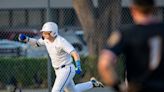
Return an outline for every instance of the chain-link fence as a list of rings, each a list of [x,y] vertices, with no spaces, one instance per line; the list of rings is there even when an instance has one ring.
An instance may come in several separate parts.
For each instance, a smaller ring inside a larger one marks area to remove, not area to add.
[[[127,6],[129,5],[128,0],[69,0],[65,2],[64,0],[43,0],[39,1],[27,0],[14,0],[14,2],[9,0],[2,0],[0,6],[0,89],[4,89],[8,88],[11,84],[21,88],[43,88],[47,89],[49,84],[53,85],[49,81],[53,80],[51,73],[50,67],[50,63],[48,63],[48,56],[45,47],[34,48],[24,43],[18,42],[18,34],[23,33],[30,37],[36,38],[36,39],[40,37],[39,31],[44,23],[47,21],[52,21],[57,23],[59,27],[59,33],[67,39],[77,50],[81,56],[97,56],[99,51],[100,51],[107,39],[111,31],[117,30],[121,24],[125,24],[132,23],[132,19],[130,15],[130,12]],[[161,4],[161,6],[155,9],[156,13],[159,18],[163,19],[164,14],[164,10]],[[72,39],[79,39],[75,40]]]

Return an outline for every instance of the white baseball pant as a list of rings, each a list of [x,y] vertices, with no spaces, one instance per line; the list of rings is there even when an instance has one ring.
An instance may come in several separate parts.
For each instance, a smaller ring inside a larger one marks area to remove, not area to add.
[[[63,68],[56,70],[55,71],[56,77],[55,82],[52,89],[52,92],[65,92],[63,91],[68,92],[82,92],[86,90],[88,90],[94,87],[93,86],[93,85],[91,81],[83,83],[80,83],[76,85],[75,84],[73,80],[73,79],[75,75],[75,66],[72,64],[68,65],[67,65]]]

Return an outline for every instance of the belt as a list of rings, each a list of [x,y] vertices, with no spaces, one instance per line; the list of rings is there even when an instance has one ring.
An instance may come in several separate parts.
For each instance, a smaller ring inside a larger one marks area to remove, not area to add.
[[[67,65],[71,65],[72,63],[68,64],[65,64],[59,67],[55,68],[55,70],[61,69],[67,66]]]

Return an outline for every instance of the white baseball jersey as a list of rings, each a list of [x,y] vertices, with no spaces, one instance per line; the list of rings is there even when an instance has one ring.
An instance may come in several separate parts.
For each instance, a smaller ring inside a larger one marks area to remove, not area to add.
[[[42,38],[38,40],[32,38],[31,37],[29,41],[30,43],[30,44],[39,46],[44,45],[46,46],[48,52],[51,59],[52,65],[54,68],[60,67],[60,66],[69,64],[73,61],[72,60],[70,53],[75,50],[73,46],[64,38],[58,35],[55,39],[54,42],[50,42],[47,40],[45,39],[44,41]]]

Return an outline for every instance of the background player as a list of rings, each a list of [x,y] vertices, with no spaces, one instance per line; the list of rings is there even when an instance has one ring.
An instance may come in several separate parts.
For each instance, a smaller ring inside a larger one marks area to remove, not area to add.
[[[155,5],[153,0],[133,0],[133,3],[130,8],[131,14],[135,24],[131,24],[129,25],[123,26],[119,32],[115,32],[111,34],[110,38],[108,41],[108,45],[106,49],[102,50],[101,54],[100,54],[98,66],[100,73],[101,76],[105,83],[109,86],[115,86],[118,82],[118,77],[116,73],[114,68],[118,58],[116,57],[122,53],[125,55],[127,75],[128,87],[128,92],[164,92],[164,23],[160,22],[158,19],[153,16],[153,10]]]
[[[52,22],[48,22],[44,24],[41,30],[42,36],[39,40],[31,38],[28,37],[23,34],[20,34],[19,36],[19,40],[22,41],[27,42],[34,46],[41,46],[45,45],[46,47],[52,62],[52,65],[55,71],[56,77],[55,82],[52,89],[52,92],[63,92],[64,90],[67,92],[81,92],[89,89],[95,87],[103,87],[103,86],[100,82],[93,78],[91,78],[91,81],[75,85],[73,79],[73,78],[75,75],[75,67],[72,61],[71,55],[75,61],[76,67],[76,73],[79,74],[82,72],[79,55],[76,51],[74,47],[65,39],[59,35],[58,34],[58,27],[56,23]]]

